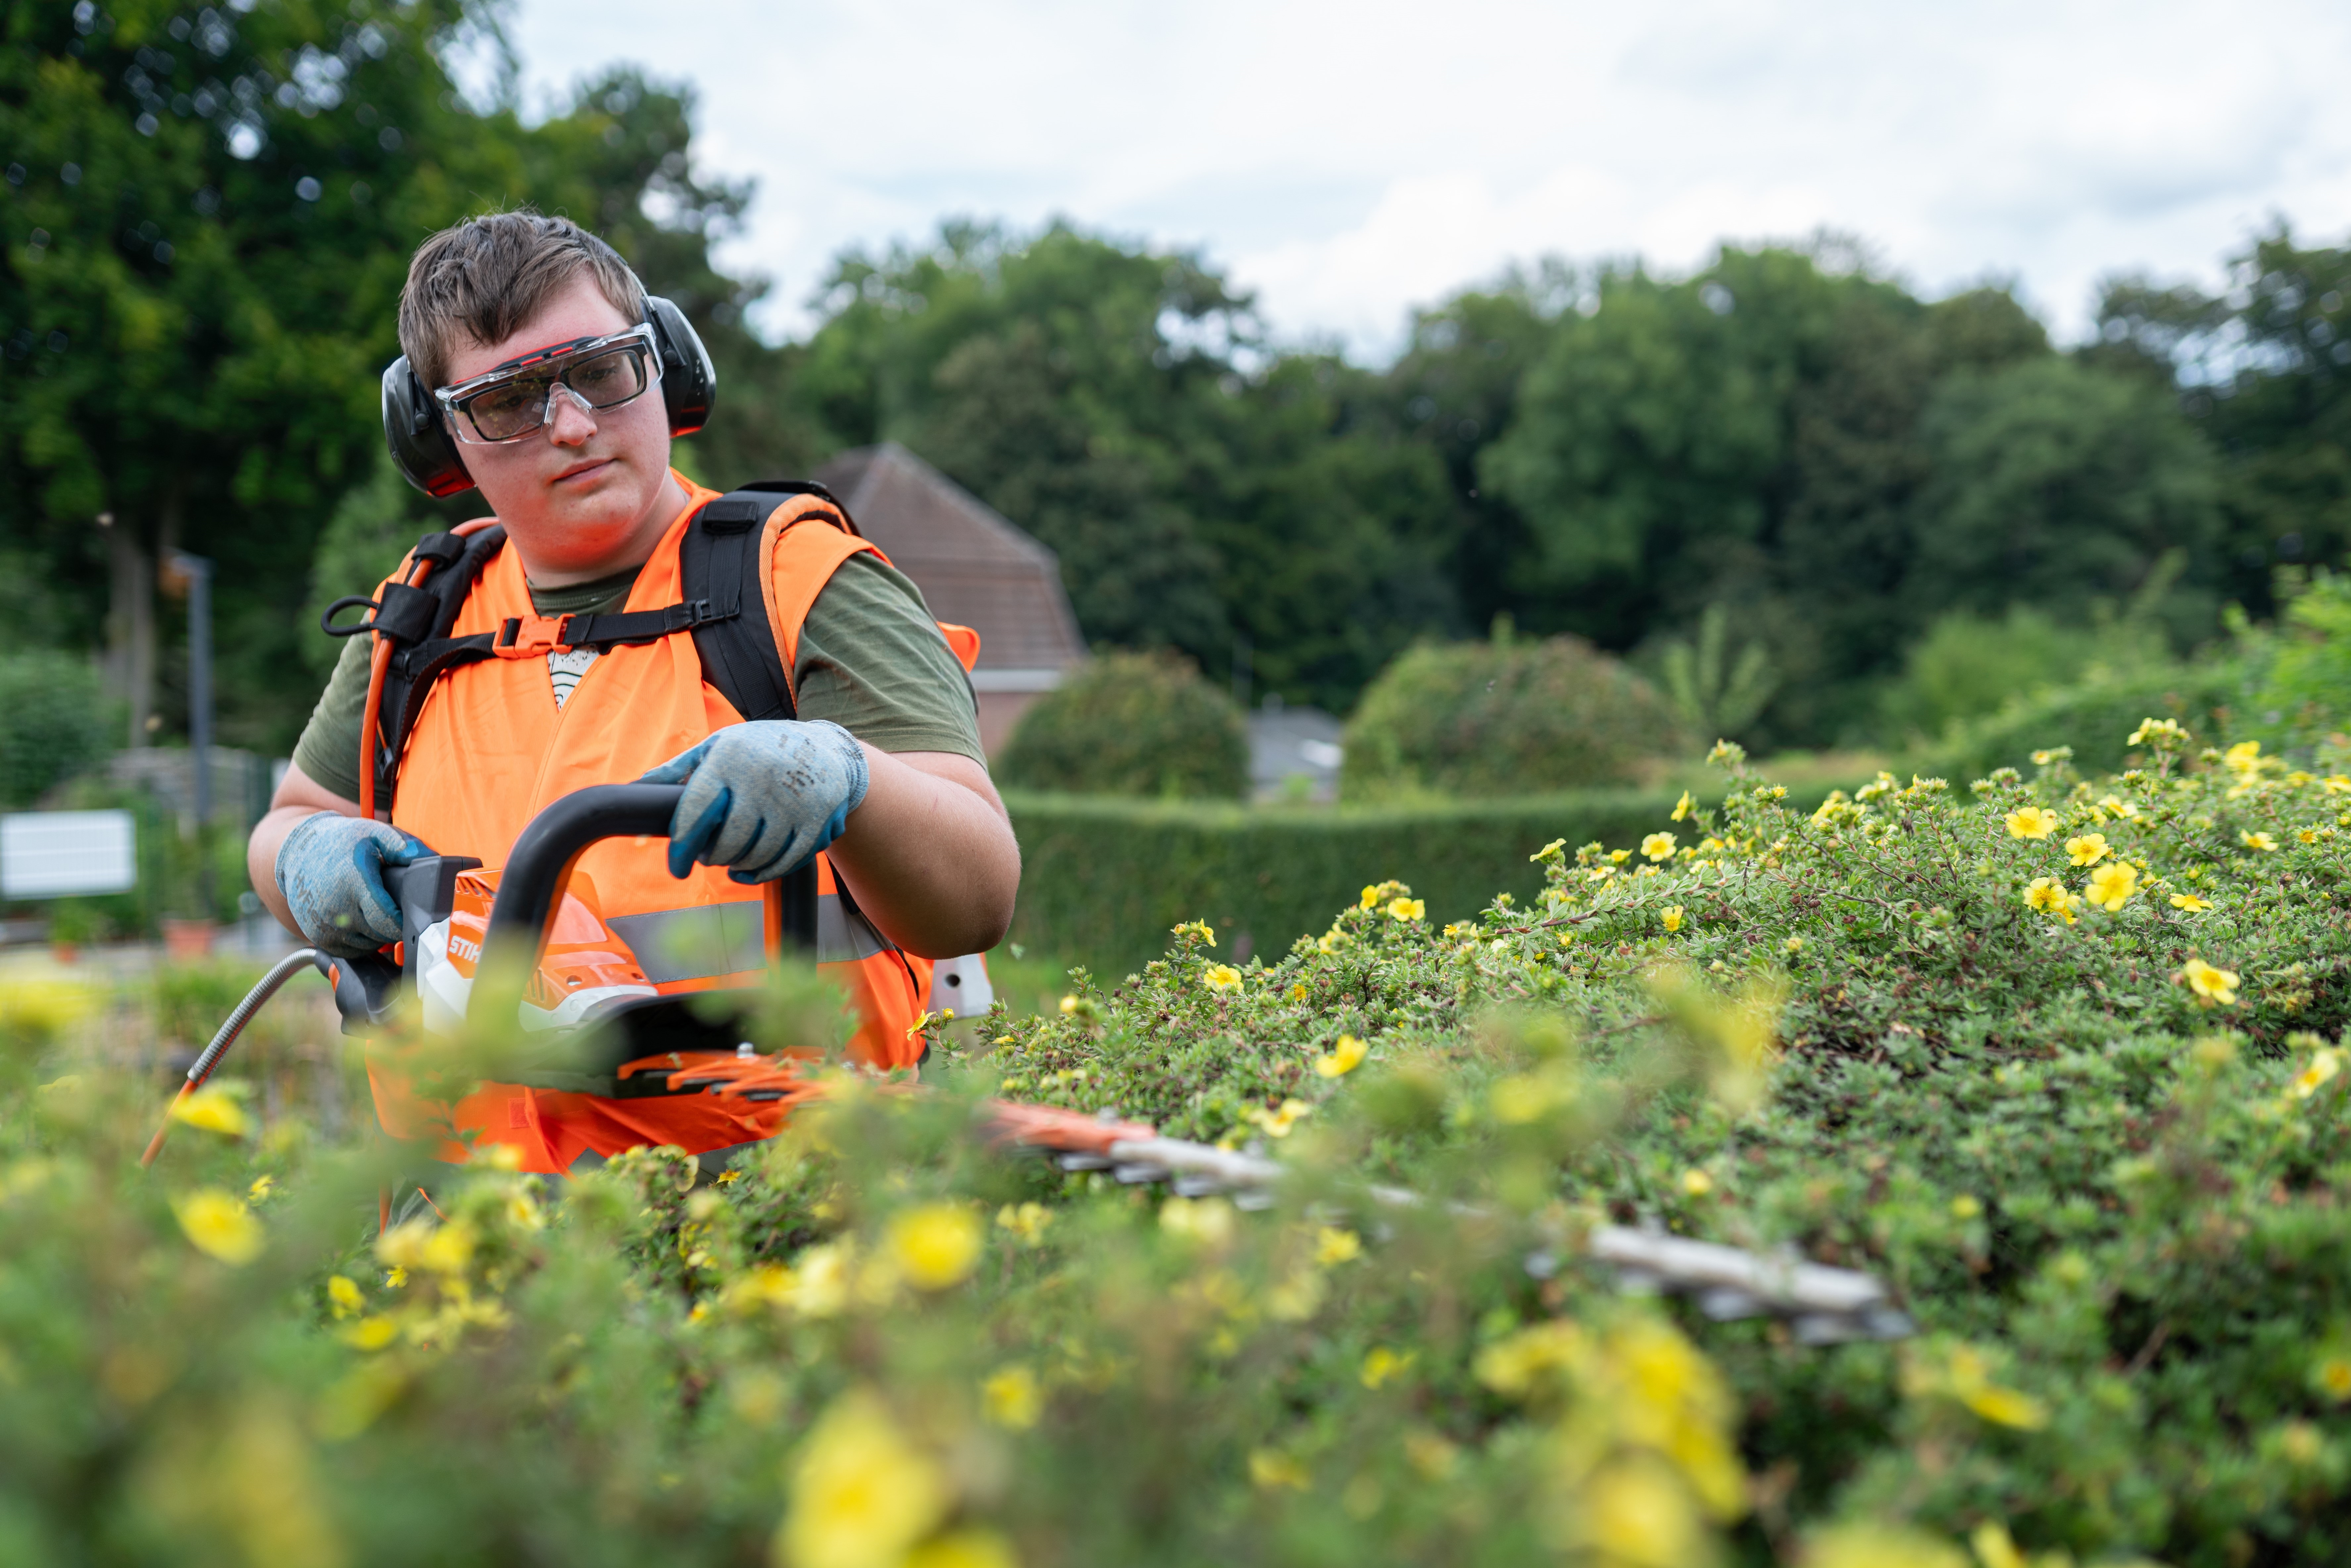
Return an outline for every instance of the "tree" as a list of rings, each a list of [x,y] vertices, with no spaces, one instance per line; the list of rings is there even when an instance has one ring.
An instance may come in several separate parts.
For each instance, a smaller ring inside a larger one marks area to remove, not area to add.
[[[1991,372],[1955,375],[1941,386],[1922,423],[1934,476],[1918,500],[1917,559],[1902,598],[1920,622],[1954,608],[1989,616],[2015,602],[2040,605],[2064,619],[2085,622],[2095,601],[2119,601],[2143,586],[2168,553],[2188,562],[2187,577],[2147,611],[2185,643],[2211,628],[2219,607],[2211,590],[2219,522],[2211,455],[2168,393],[2142,381],[2052,357]]]
[[[1269,354],[1249,301],[1193,256],[1136,248],[1058,225],[1027,239],[977,225],[948,225],[932,249],[843,257],[825,297],[830,311],[800,361],[801,393],[837,442],[903,441],[1056,549],[1085,632],[1099,643],[1177,648],[1214,670],[1247,638],[1257,674],[1285,695],[1341,707],[1416,632],[1450,626],[1455,615],[1444,564],[1450,508],[1437,461],[1384,422],[1380,382],[1324,354]]]
[[[215,558],[221,734],[231,741],[277,743],[293,704],[295,618],[319,526],[341,489],[366,472],[376,433],[376,374],[393,352],[392,318],[410,243],[481,190],[503,188],[516,166],[498,135],[482,135],[438,65],[436,49],[491,24],[471,0],[360,0],[352,5],[181,8],[163,0],[118,0],[112,8],[18,3],[7,8],[0,62],[0,141],[11,160],[0,205],[10,245],[0,279],[0,332],[8,371],[0,383],[0,492],[8,542],[40,563],[75,642],[94,643],[115,577],[133,621],[144,613],[156,550],[182,547]],[[145,669],[125,669],[137,708],[152,700]],[[135,625],[116,630],[134,653],[159,641]]]
[[[2301,247],[2283,222],[2231,260],[2229,290],[2216,298],[2191,287],[2161,287],[2136,275],[2112,279],[2102,295],[2095,361],[2129,367],[2180,392],[2184,409],[2219,453],[2225,537],[2215,563],[2213,588],[2260,614],[2273,612],[2271,572],[2277,563],[2340,562],[2351,549],[2351,247]]]
[[[747,189],[696,182],[687,162],[692,97],[622,70],[590,81],[563,115],[526,129],[509,95],[478,110],[459,96],[439,60],[469,42],[502,48],[491,0],[361,0],[181,8],[164,0],[64,6],[20,1],[0,13],[0,142],[11,161],[0,193],[0,542],[47,584],[57,638],[72,646],[99,643],[110,601],[126,610],[110,633],[137,716],[154,705],[153,662],[171,697],[180,639],[151,622],[155,552],[182,547],[217,559],[216,677],[223,739],[282,751],[309,710],[318,637],[308,606],[315,546],[340,497],[379,470],[378,376],[395,353],[395,301],[417,239],[475,211],[530,202],[603,229],[655,289],[677,298],[709,342],[726,388],[713,428],[683,460],[724,481],[805,468],[815,444],[791,423],[778,385],[786,358],[749,336],[740,317],[761,286],[730,280],[709,267],[709,246],[740,217]],[[378,506],[409,513],[405,534],[479,511],[475,497],[441,507],[392,496]]]

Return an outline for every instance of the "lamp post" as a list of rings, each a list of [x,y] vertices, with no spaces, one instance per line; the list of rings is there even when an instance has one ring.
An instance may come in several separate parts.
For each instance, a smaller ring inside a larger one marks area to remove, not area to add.
[[[186,581],[188,599],[187,619],[190,739],[193,769],[193,803],[199,845],[203,847],[212,814],[210,756],[213,711],[210,604],[214,563],[208,559],[173,549],[169,557],[172,570]],[[210,854],[200,851],[199,886],[204,918],[210,919],[214,902]]]

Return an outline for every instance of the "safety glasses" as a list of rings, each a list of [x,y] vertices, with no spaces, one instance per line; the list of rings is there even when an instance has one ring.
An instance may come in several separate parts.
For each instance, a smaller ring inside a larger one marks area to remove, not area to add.
[[[591,411],[610,410],[632,402],[660,380],[652,324],[643,323],[625,332],[558,345],[463,382],[436,390],[434,395],[459,442],[469,444],[497,444],[520,440],[542,429],[552,417],[554,398],[566,390]]]

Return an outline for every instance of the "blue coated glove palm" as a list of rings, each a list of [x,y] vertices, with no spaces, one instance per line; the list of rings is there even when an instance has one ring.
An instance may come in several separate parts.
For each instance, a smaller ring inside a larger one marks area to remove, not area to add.
[[[729,867],[730,880],[746,884],[771,881],[796,869],[836,839],[867,791],[868,769],[862,749],[847,730],[831,721],[747,722],[729,727],[643,775],[641,783],[683,783],[686,788],[673,818],[668,859],[671,874],[683,880],[695,862]]]
[[[401,938],[399,909],[384,881],[385,869],[404,866],[433,852],[419,840],[386,824],[322,811],[298,823],[282,842],[275,862],[275,878],[302,934],[315,947],[338,956],[360,956]]]

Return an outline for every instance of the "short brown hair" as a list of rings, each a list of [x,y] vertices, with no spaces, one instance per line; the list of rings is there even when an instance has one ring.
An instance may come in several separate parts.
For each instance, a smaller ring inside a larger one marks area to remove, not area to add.
[[[484,344],[499,342],[529,322],[552,296],[585,270],[607,299],[632,323],[644,317],[644,292],[634,274],[609,245],[569,220],[525,209],[481,214],[429,237],[413,256],[398,313],[398,337],[413,370],[428,388],[444,384],[449,362],[464,340]]]

